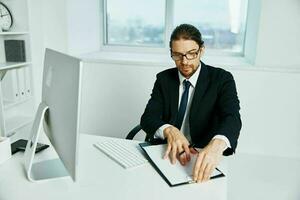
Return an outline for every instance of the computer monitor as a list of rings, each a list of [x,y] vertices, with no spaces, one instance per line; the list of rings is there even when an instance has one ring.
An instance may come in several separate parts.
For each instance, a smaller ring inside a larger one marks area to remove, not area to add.
[[[25,156],[25,167],[28,179],[34,181],[56,178],[67,176],[71,176],[74,181],[76,180],[76,167],[78,160],[77,151],[79,135],[79,127],[81,96],[81,76],[82,66],[80,59],[49,49],[46,49],[45,54],[42,93],[42,101],[39,106],[36,114],[31,133],[32,135],[29,139],[26,147]],[[58,159],[51,159],[39,162],[33,162],[34,154],[39,135],[43,127],[46,134],[59,157]]]

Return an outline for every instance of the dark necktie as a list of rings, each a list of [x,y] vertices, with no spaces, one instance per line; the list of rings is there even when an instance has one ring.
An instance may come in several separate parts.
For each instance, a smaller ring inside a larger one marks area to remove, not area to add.
[[[183,81],[184,87],[184,91],[181,98],[180,105],[178,112],[175,126],[180,130],[182,125],[183,119],[185,114],[188,101],[189,87],[190,89],[191,83],[189,81],[185,80]]]

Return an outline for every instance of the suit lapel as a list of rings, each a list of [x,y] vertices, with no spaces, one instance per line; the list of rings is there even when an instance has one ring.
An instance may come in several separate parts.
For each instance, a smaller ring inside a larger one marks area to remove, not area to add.
[[[178,110],[179,92],[179,82],[178,71],[176,67],[176,70],[173,71],[174,74],[172,74],[170,82],[170,87],[169,85],[170,91],[171,104],[170,102],[171,109],[171,117],[170,122],[173,124],[175,124],[176,119]]]
[[[201,64],[201,70],[196,84],[193,98],[192,103],[190,109],[190,119],[189,119],[191,122],[191,119],[196,112],[197,114],[198,107],[199,109],[201,99],[203,96],[209,84],[209,80],[210,81],[207,67],[202,61]]]

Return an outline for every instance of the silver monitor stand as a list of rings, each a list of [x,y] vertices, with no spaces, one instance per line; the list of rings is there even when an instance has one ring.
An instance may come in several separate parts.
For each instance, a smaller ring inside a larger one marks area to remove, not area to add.
[[[25,154],[25,167],[28,179],[33,182],[38,181],[49,179],[60,178],[69,176],[69,174],[64,166],[62,162],[59,158],[46,160],[37,162],[34,162],[35,151],[36,149],[39,137],[45,116],[46,111],[48,110],[48,106],[44,103],[43,102],[39,105],[38,109],[33,125],[32,130],[32,134],[31,139],[29,139],[26,147]]]

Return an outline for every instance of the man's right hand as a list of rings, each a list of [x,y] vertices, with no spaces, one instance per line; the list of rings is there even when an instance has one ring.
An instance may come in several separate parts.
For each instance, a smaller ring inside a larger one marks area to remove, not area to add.
[[[182,132],[175,127],[174,126],[170,126],[164,129],[164,136],[167,140],[168,146],[167,144],[167,149],[164,156],[164,159],[167,159],[169,157],[172,164],[175,164],[176,162],[177,157],[181,164],[184,165],[188,162],[190,161],[190,154],[189,143],[185,136],[184,136]],[[178,154],[181,152],[185,152],[180,155]]]

